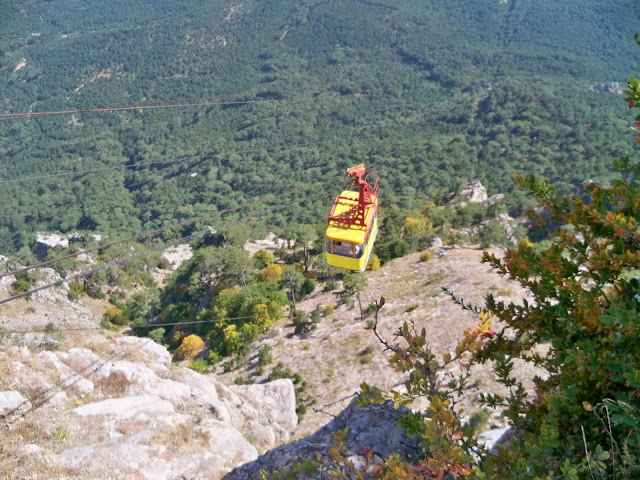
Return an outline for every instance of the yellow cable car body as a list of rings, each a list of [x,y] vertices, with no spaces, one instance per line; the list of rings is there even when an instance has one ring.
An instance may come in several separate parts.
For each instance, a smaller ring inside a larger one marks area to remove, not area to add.
[[[373,186],[369,185],[369,177],[362,178],[366,171],[363,164],[347,170],[347,175],[356,177],[352,183],[359,186],[359,191],[344,191],[336,199],[329,218],[325,234],[327,263],[332,266],[358,272],[364,271],[368,263],[378,230],[377,215],[378,179],[376,178]]]

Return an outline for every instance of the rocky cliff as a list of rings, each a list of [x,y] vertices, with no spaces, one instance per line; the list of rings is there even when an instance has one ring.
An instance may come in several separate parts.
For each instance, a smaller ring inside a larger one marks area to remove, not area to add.
[[[257,459],[259,453],[287,440],[297,424],[294,389],[290,380],[284,379],[265,384],[245,386],[224,386],[211,378],[181,367],[172,367],[170,355],[165,348],[148,339],[121,337],[111,341],[96,336],[89,348],[71,348],[65,351],[36,350],[4,344],[0,352],[0,414],[2,421],[0,440],[0,475],[4,478],[23,478],[31,471],[45,476],[61,473],[77,478],[209,479],[219,477],[237,465]]]

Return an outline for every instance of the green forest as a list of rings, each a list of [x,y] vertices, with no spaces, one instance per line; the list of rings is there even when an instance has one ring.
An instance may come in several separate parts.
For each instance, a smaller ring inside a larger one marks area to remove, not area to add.
[[[189,2],[113,0],[108,7],[96,0],[28,0],[0,5],[0,82],[3,86],[0,116],[0,252],[8,254],[33,246],[36,231],[94,231],[117,238],[232,207],[266,195],[284,192],[343,175],[345,168],[362,161],[375,163],[381,179],[381,207],[407,208],[432,202],[478,178],[490,193],[505,192],[507,207],[517,210],[526,200],[512,187],[515,172],[544,175],[570,192],[587,179],[608,180],[608,160],[631,151],[623,133],[634,121],[622,111],[621,96],[588,88],[616,81],[624,87],[629,70],[628,58],[638,58],[631,36],[637,28],[640,5],[628,0],[613,0],[605,5],[595,0],[426,1],[402,0],[229,2],[218,0],[196,0]],[[333,191],[324,196],[294,204],[264,219],[272,231],[293,223],[315,223],[327,215]],[[282,102],[119,111],[14,119],[6,115],[177,101],[187,104],[275,100]],[[203,223],[166,233],[161,241],[201,231]]]

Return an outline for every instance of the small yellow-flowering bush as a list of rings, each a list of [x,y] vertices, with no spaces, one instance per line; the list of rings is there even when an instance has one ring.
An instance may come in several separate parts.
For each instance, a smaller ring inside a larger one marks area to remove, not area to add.
[[[241,345],[240,332],[237,330],[236,325],[231,324],[224,328],[224,341],[230,354],[238,351]]]
[[[126,325],[128,322],[126,318],[123,314],[122,310],[116,307],[110,307],[104,314],[104,318],[110,322],[115,325],[120,325],[118,326]]]
[[[420,254],[420,262],[426,262],[432,260],[433,256],[433,254],[432,253],[428,251],[425,251]]]
[[[253,259],[259,269],[266,267],[275,263],[275,255],[272,253],[264,249],[261,249],[254,254]]]
[[[180,345],[185,337],[184,332],[181,330],[176,330],[171,336],[171,343],[174,348]]]
[[[267,329],[276,319],[272,314],[270,310],[268,305],[264,304],[256,304],[253,308],[254,321],[259,327],[262,332],[266,331]]]
[[[283,266],[278,264],[272,264],[267,266],[259,271],[259,279],[264,282],[269,281],[279,282],[281,279]]]
[[[204,342],[198,335],[192,334],[183,339],[182,343],[175,352],[174,357],[177,360],[192,359],[199,353],[204,350],[205,346]]]
[[[380,259],[377,255],[373,254],[372,254],[369,261],[367,266],[367,270],[375,270],[379,269],[381,264]]]
[[[322,314],[325,316],[331,315],[335,309],[335,306],[333,305],[325,305],[327,306],[323,306],[321,309]]]
[[[407,217],[404,224],[404,229],[405,235],[416,235],[425,232],[427,228],[428,222],[427,218],[417,218]]]

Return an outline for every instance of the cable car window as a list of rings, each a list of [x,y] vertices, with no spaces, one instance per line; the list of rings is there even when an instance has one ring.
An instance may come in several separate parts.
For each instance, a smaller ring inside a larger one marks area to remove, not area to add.
[[[337,255],[352,257],[353,255],[353,244],[348,242],[334,241],[333,242],[333,253]]]

